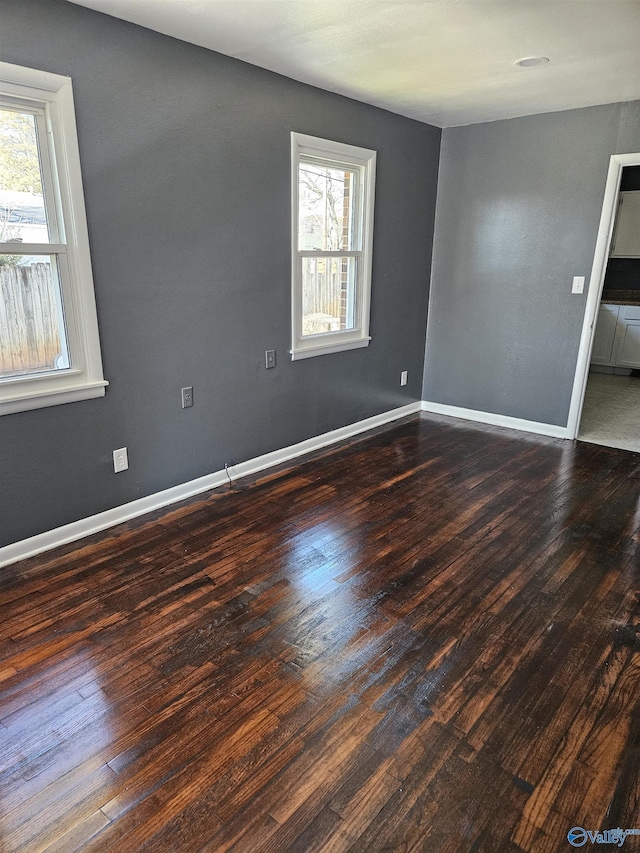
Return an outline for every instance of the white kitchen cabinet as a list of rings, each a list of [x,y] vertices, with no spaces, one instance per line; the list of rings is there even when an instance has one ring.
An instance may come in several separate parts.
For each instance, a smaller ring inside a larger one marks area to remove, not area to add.
[[[613,352],[619,312],[621,306],[617,305],[609,305],[601,304],[599,309],[592,353],[591,358],[591,363],[599,365],[613,365]]]
[[[619,336],[616,359],[616,366],[633,368],[637,369],[640,368],[640,320],[634,321],[625,321],[620,325]]]
[[[640,190],[620,192],[619,203],[610,254],[611,257],[618,257],[636,258],[640,257]]]
[[[591,360],[594,365],[632,369],[640,369],[640,306],[609,305],[601,304],[599,309]]]

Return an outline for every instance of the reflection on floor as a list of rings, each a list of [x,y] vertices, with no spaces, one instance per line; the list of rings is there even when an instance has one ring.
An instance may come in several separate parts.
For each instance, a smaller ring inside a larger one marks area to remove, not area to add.
[[[578,438],[583,441],[640,452],[640,378],[633,376],[619,376],[592,372],[589,376],[582,417]]]

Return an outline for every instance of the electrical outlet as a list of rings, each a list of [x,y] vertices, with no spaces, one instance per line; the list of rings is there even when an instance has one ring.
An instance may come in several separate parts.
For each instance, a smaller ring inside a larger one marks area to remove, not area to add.
[[[402,386],[406,386],[408,381],[408,370],[407,372],[406,370],[401,372],[401,376],[400,385]]]
[[[584,292],[585,278],[584,276],[574,276],[572,284],[572,294],[581,294]]]
[[[182,400],[182,409],[194,406],[193,405],[193,387],[191,386],[181,388]]]
[[[113,456],[114,472],[116,473],[124,471],[128,469],[128,459],[127,448],[125,447],[113,451]]]
[[[276,363],[276,350],[267,350],[265,353],[265,365],[266,369],[270,369],[275,367]]]

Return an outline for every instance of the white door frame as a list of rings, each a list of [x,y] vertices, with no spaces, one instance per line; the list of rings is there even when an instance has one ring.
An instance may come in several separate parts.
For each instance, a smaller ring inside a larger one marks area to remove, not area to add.
[[[588,378],[591,353],[594,339],[596,320],[602,293],[611,240],[615,219],[622,169],[626,166],[640,165],[640,153],[630,153],[611,156],[591,275],[577,360],[567,426],[567,439],[575,439],[578,433]]]

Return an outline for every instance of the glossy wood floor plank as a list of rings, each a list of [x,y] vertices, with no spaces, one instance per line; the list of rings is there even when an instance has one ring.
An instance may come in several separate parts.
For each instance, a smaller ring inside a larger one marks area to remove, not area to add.
[[[430,416],[411,419],[307,458],[302,464],[212,492],[0,572],[0,849],[5,853],[144,851],[148,853],[281,853],[403,851],[446,853],[548,853],[569,849],[568,829],[640,828],[640,455],[522,434]],[[628,837],[624,849],[640,848],[640,839]]]

